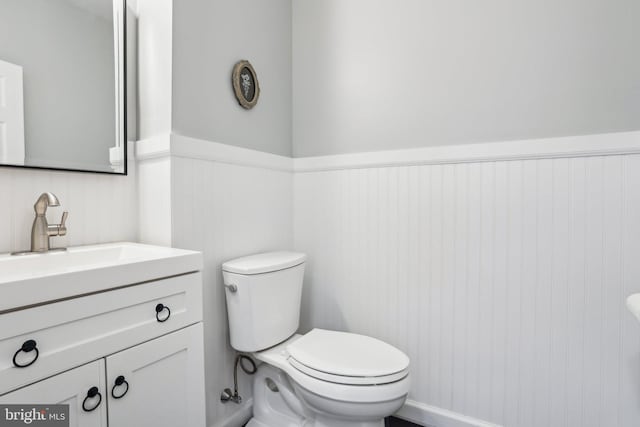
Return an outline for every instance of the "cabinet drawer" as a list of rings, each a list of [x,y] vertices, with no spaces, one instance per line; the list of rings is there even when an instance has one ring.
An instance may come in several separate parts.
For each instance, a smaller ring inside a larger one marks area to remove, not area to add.
[[[202,273],[193,273],[101,293],[0,315],[0,395],[41,379],[187,326],[202,320]],[[21,365],[32,364],[22,368],[14,366],[14,360]],[[30,343],[22,350],[23,344]]]

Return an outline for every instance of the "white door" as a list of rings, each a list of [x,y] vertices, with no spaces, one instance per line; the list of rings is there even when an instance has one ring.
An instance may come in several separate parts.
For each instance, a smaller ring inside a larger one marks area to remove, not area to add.
[[[117,427],[205,427],[205,409],[203,367],[203,325],[199,323],[107,357],[107,380],[109,388],[109,425]]]
[[[0,163],[5,164],[24,165],[25,155],[24,116],[23,97],[23,72],[22,67],[11,63],[0,60]]]
[[[105,365],[104,358],[90,363],[11,392],[0,397],[0,404],[32,404],[36,405],[47,404],[69,404],[69,413],[70,427],[107,427],[107,393],[105,383]],[[90,389],[97,387],[97,395],[94,390],[90,394]]]

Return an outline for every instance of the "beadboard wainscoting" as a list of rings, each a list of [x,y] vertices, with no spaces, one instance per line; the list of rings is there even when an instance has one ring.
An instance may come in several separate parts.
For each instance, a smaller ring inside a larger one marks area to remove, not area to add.
[[[556,154],[531,146],[533,154],[502,156],[492,148],[475,160],[457,149],[433,162],[402,155],[393,165],[383,164],[395,156],[379,154],[379,166],[368,154],[297,160],[294,181],[294,248],[308,254],[302,315],[302,332],[317,327],[367,334],[386,341],[408,353],[412,362],[412,386],[408,404],[398,415],[413,421],[438,427],[488,426],[537,427],[634,427],[640,418],[640,325],[625,309],[625,296],[640,291],[640,156],[637,152],[639,136],[629,133],[629,152],[606,152],[608,136],[600,136],[598,147],[574,148]]]
[[[31,229],[35,215],[33,206],[40,194],[44,192],[52,192],[59,198],[61,206],[48,208],[47,217],[50,223],[58,223],[64,210],[69,211],[69,217],[67,222],[68,232],[66,236],[51,238],[52,247],[63,247],[121,241],[135,241],[137,236],[137,196],[135,163],[132,159],[128,164],[128,176],[4,167],[0,168],[0,193],[2,200],[0,211],[0,253],[25,250],[30,248]]]
[[[251,395],[251,378],[242,372],[238,374],[244,406],[219,402],[222,388],[233,387],[233,372],[235,353],[229,344],[225,296],[221,268],[222,263],[233,258],[266,251],[289,249],[293,246],[293,182],[290,158],[174,135],[142,142],[138,146],[141,179],[150,184],[156,181],[153,177],[170,173],[170,191],[164,189],[162,206],[170,205],[161,214],[165,218],[161,223],[170,225],[170,230],[147,230],[144,235],[150,239],[156,238],[166,241],[173,247],[203,251],[204,257],[204,321],[207,410],[207,425],[211,427],[235,427],[243,424],[250,415]],[[140,196],[143,203],[150,203],[159,190],[151,185],[149,194]],[[140,207],[149,213],[153,207]]]

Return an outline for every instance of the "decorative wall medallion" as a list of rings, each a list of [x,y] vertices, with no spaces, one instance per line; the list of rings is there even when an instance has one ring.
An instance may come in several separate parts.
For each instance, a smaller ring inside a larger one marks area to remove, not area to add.
[[[260,91],[259,85],[256,73],[251,64],[246,60],[242,60],[235,64],[233,70],[232,79],[235,95],[240,105],[246,109],[250,109],[255,106],[259,97]]]

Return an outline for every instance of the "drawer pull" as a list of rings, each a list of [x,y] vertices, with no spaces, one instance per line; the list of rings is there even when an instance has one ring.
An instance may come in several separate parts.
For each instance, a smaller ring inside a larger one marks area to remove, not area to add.
[[[20,368],[24,368],[32,365],[38,359],[39,355],[39,351],[37,347],[37,344],[35,340],[29,340],[24,342],[19,350],[14,354],[13,358],[13,362],[14,366]],[[18,363],[17,358],[21,352],[28,353],[35,351],[35,355],[31,361],[25,364]]]
[[[129,389],[129,384],[126,380],[124,376],[121,375],[116,378],[115,383],[111,391],[111,394],[114,399],[119,399],[125,396],[127,393]],[[124,390],[125,391],[118,395],[115,394],[116,388],[122,386],[123,384],[126,386]]]
[[[89,389],[86,396],[83,401],[82,406],[83,410],[86,412],[91,412],[95,410],[100,405],[102,400],[102,396],[98,388],[94,386]],[[96,396],[98,397],[98,401],[97,402],[93,407],[89,408],[88,409],[86,405],[88,400],[91,399],[95,398]]]
[[[157,304],[155,308],[157,321],[162,323],[166,321],[170,318],[171,314],[169,307],[162,304]],[[166,311],[166,315],[162,318],[161,319],[160,314],[165,311]]]

